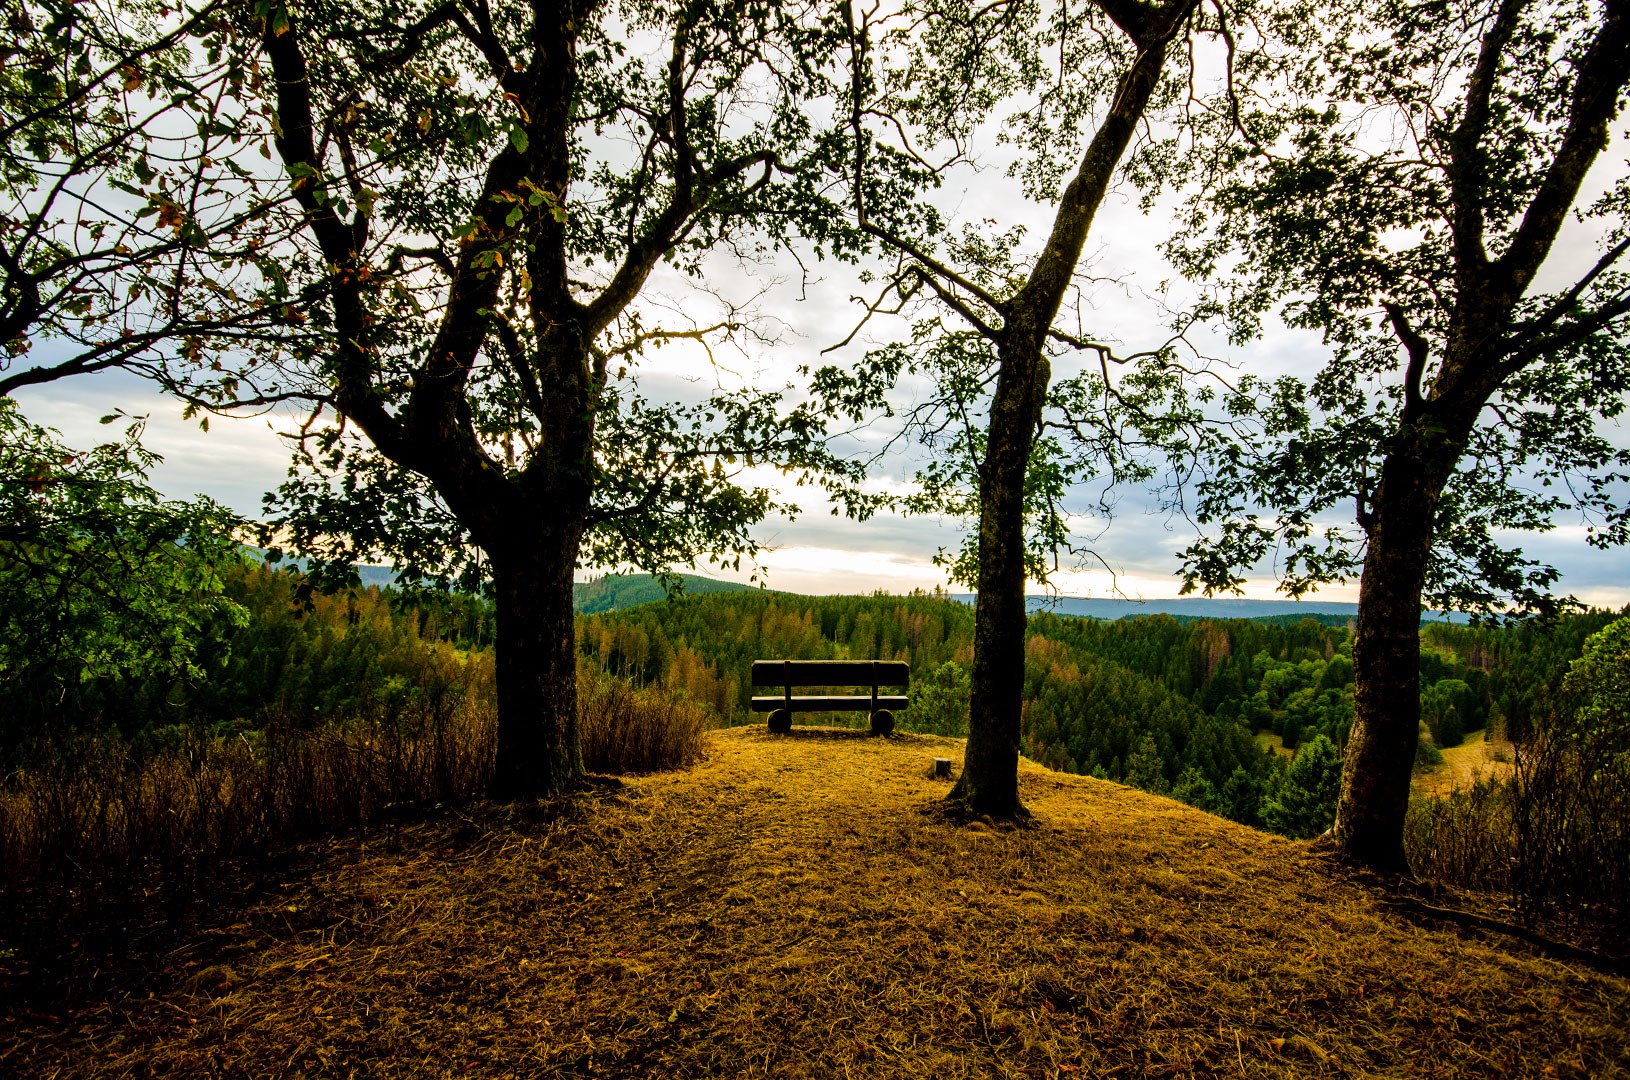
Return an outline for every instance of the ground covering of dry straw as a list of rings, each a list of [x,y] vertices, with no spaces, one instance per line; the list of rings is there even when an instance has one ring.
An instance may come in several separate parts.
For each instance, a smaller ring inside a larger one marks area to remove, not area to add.
[[[1630,983],[1544,958],[1507,939],[1403,921],[1373,885],[1338,872],[1317,852],[1118,785],[1024,767],[1022,793],[1036,820],[1021,830],[947,820],[936,808],[947,783],[930,778],[932,755],[961,757],[958,740],[803,729],[783,738],[750,728],[714,733],[701,766],[603,788],[562,814],[482,808],[310,849],[300,872],[219,924],[178,943],[144,988],[59,1009],[0,1016],[0,1075],[1035,1077],[1201,1075],[1286,1076],[1618,1076],[1630,1073]]]

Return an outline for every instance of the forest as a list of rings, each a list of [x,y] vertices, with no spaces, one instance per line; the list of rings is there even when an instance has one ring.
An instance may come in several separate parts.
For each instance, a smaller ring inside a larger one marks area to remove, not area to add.
[[[1028,620],[1022,745],[1025,756],[1055,769],[1105,778],[1168,795],[1247,824],[1302,838],[1323,832],[1333,822],[1341,749],[1347,741],[1353,710],[1352,630],[1348,619],[1179,620],[1167,614],[1108,621],[1039,614]],[[815,597],[739,593],[688,598],[579,617],[577,633],[581,654],[603,670],[639,684],[654,684],[706,706],[725,724],[752,723],[750,667],[754,659],[894,659],[912,664],[911,707],[897,719],[905,730],[965,736],[974,620],[968,606],[935,596]],[[1467,737],[1523,740],[1535,718],[1543,716],[1586,638],[1615,620],[1612,612],[1599,611],[1565,617],[1552,626],[1478,627],[1426,621],[1422,628],[1420,760],[1426,765]],[[1258,733],[1271,733],[1284,751],[1309,752],[1301,766],[1257,742]],[[1311,789],[1288,794],[1299,809],[1292,814],[1281,797],[1288,776]],[[838,713],[817,722],[846,722]]]

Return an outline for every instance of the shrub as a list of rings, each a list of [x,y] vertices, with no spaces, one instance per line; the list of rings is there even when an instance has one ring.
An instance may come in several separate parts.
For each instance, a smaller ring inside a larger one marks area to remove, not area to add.
[[[1550,716],[1536,719],[1527,738],[1517,745],[1513,796],[1519,858],[1513,869],[1512,887],[1522,918],[1533,923],[1553,922],[1622,948],[1630,942],[1630,763],[1630,617],[1617,621],[1586,640],[1583,655],[1572,664],[1563,683],[1560,705]]]
[[[1418,876],[1467,889],[1503,893],[1509,889],[1511,870],[1518,853],[1510,785],[1504,782],[1480,779],[1470,789],[1453,791],[1445,797],[1413,797],[1405,820],[1405,850],[1412,868]]]
[[[701,705],[671,696],[657,688],[635,689],[626,682],[586,665],[580,665],[578,683],[581,745],[585,767],[592,772],[619,773],[649,773],[693,764],[701,755],[703,730],[712,725],[713,714]]]
[[[371,820],[391,820],[412,804],[479,797],[487,789],[495,748],[496,718],[493,655],[430,643],[417,663],[355,714],[312,730],[307,716],[279,716],[274,708],[261,729],[222,723],[212,730],[182,725],[148,731],[133,741],[111,735],[64,737],[0,786],[0,921],[5,947],[16,948],[36,976],[55,970],[86,926],[102,922],[118,927],[130,913],[156,903],[169,911],[185,907],[234,855],[275,851],[303,838]],[[580,719],[585,765],[598,772],[649,772],[695,762],[711,714],[703,707],[593,672],[580,675]]]

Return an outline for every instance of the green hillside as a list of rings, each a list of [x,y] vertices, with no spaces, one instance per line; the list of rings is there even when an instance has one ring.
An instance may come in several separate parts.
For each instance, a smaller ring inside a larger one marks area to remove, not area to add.
[[[631,575],[609,575],[586,582],[575,583],[573,587],[574,608],[581,614],[594,614],[620,610],[665,599],[669,596],[656,577],[646,574]],[[710,593],[754,591],[750,587],[689,574],[677,575],[682,585],[682,595],[692,596]]]

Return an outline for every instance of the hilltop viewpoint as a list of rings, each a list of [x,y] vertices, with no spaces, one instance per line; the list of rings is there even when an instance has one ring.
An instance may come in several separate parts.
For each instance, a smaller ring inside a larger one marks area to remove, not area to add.
[[[471,806],[303,848],[265,881],[184,933],[151,933],[155,944],[100,990],[55,1006],[0,1006],[0,1072],[13,1076],[478,1076],[1071,1077],[1075,1076],[1612,1077],[1630,1073],[1630,985],[1622,975],[1556,957],[1510,935],[1453,924],[1329,863],[1314,845],[1283,840],[1117,784],[1022,765],[1022,794],[1035,819],[1019,829],[946,818],[932,758],[961,759],[960,740],[810,728],[778,738],[757,727],[710,732],[704,761],[685,771],[611,782],[561,807]]]

